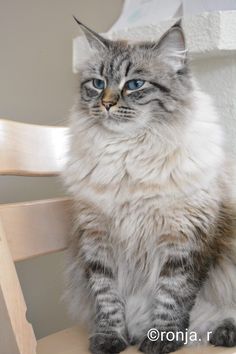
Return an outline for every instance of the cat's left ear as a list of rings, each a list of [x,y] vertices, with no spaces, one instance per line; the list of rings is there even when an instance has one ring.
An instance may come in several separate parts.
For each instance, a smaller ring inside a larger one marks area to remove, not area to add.
[[[163,59],[167,62],[177,71],[182,69],[186,65],[187,53],[186,43],[181,21],[179,21],[173,25],[160,39],[158,43],[154,45],[155,50],[157,50],[159,56],[163,57]]]
[[[109,40],[104,38],[92,30],[82,23],[74,16],[73,16],[75,20],[79,25],[85,36],[91,49],[95,49],[100,50],[105,48],[105,49],[109,47],[110,42]]]

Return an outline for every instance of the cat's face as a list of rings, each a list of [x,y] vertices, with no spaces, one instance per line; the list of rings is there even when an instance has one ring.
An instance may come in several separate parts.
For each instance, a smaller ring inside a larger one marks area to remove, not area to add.
[[[161,39],[158,43],[147,42],[132,44],[122,41],[111,41],[103,38],[90,30],[82,27],[85,32],[90,48],[90,54],[80,73],[80,107],[87,115],[88,119],[112,131],[121,132],[130,132],[145,128],[158,129],[167,125],[176,125],[178,120],[176,113],[181,112],[191,90],[191,84],[187,68],[185,44],[183,33],[181,27],[175,25]]]

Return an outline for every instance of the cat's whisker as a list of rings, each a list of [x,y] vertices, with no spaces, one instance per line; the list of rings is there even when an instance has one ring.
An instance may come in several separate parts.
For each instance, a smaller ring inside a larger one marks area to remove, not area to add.
[[[129,116],[119,115],[114,115],[113,113],[112,118],[114,118],[120,121],[133,121],[133,118]]]
[[[129,107],[121,106],[120,105],[119,109],[124,109],[132,111],[133,111],[135,110]]]
[[[137,115],[133,114],[132,114],[124,112],[119,112],[116,114],[123,116],[121,115],[131,116],[129,117],[134,117]]]

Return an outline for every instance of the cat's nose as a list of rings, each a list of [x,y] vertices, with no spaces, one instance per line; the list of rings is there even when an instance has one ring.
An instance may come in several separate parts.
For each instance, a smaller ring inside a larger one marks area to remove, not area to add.
[[[112,106],[116,105],[119,99],[119,95],[113,90],[109,88],[106,88],[103,94],[101,102],[104,107],[105,107],[108,112]]]
[[[102,99],[102,103],[104,107],[105,107],[107,111],[109,111],[111,107],[115,105],[117,102],[111,101],[110,102],[104,101]]]

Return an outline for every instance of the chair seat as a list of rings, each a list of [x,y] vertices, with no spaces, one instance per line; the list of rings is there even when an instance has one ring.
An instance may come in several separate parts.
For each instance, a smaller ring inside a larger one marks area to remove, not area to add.
[[[74,327],[56,333],[41,339],[38,341],[37,350],[37,354],[90,354],[88,347],[88,335],[85,329],[81,327]],[[200,346],[198,347],[194,347],[192,348],[186,347],[177,352],[179,354],[236,354],[236,348],[225,348],[209,346],[206,347]],[[131,354],[141,354],[136,347],[131,347],[122,353]]]

